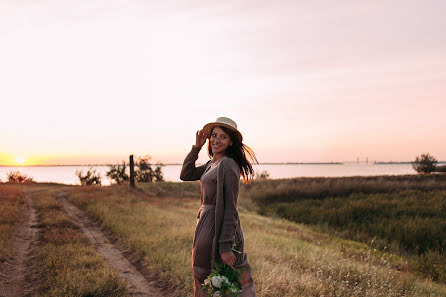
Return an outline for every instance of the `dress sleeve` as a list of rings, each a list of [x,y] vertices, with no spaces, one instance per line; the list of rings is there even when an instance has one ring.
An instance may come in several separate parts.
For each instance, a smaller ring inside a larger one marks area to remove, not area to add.
[[[218,197],[217,206],[217,212],[219,212],[216,216],[221,218],[222,221],[219,239],[218,238],[219,252],[221,254],[232,250],[237,226],[238,218],[237,202],[238,198],[240,175],[238,169],[232,168],[232,166],[221,166],[223,167],[220,171],[220,177],[222,180],[222,197]]]
[[[201,149],[201,147],[197,147],[193,146],[191,150],[186,157],[183,163],[182,169],[180,175],[180,179],[184,181],[192,181],[199,180],[201,176],[204,172],[207,165],[207,163],[203,165],[197,167],[196,168],[195,163],[198,158],[198,154]]]

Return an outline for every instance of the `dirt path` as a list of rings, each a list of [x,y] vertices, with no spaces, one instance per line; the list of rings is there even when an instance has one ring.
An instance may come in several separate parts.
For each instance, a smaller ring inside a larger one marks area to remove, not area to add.
[[[62,192],[58,194],[58,199],[66,212],[79,227],[95,248],[105,257],[109,264],[111,266],[118,272],[120,276],[130,284],[131,294],[134,296],[141,296],[162,297],[164,296],[159,289],[155,288],[124,256],[123,254],[107,237],[88,217],[85,213],[66,200],[66,193]]]
[[[38,243],[38,225],[37,212],[34,206],[31,196],[27,194],[24,199],[24,204],[22,220],[16,234],[16,239],[11,247],[12,253],[7,262],[3,264],[5,267],[2,272],[1,279],[0,296],[4,297],[27,296],[33,289],[31,284],[28,280],[31,276],[30,264],[32,255],[36,248]]]

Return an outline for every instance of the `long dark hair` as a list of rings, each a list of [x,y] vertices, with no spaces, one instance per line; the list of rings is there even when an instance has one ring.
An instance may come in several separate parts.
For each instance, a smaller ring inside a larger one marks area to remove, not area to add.
[[[258,164],[258,161],[252,149],[246,145],[242,143],[237,134],[232,130],[223,126],[219,126],[223,131],[229,135],[232,142],[232,145],[227,148],[225,152],[226,156],[230,157],[236,162],[239,167],[241,176],[243,177],[243,183],[251,183],[254,176],[254,172],[252,164]],[[212,159],[213,155],[211,146],[210,141],[208,143],[208,154]],[[212,129],[210,134],[212,136]]]

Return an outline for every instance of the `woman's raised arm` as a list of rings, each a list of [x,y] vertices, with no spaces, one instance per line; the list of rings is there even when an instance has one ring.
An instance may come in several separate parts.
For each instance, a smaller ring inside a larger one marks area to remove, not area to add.
[[[198,154],[205,142],[207,138],[203,131],[197,131],[196,136],[196,141],[195,145],[193,145],[191,150],[184,160],[182,168],[180,175],[180,179],[184,181],[192,181],[199,180],[201,176],[204,172],[209,161],[206,164],[196,167],[195,163],[198,158]]]

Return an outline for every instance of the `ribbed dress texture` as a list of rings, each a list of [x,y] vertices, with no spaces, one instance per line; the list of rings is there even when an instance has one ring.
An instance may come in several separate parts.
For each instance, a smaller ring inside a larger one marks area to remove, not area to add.
[[[234,160],[226,156],[218,160],[214,164],[210,161],[203,165],[196,167],[195,163],[198,158],[198,154],[201,148],[193,147],[184,160],[180,178],[185,181],[200,180],[201,196],[201,206],[198,213],[192,251],[192,264],[194,280],[194,297],[201,297],[205,296],[200,286],[211,272],[211,261],[221,261],[220,253],[233,251],[236,257],[235,267],[241,271],[242,297],[251,297],[256,296],[255,290],[247,255],[244,251],[244,239],[237,208],[237,203],[240,179],[240,169]]]

